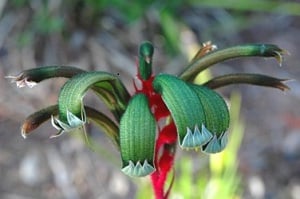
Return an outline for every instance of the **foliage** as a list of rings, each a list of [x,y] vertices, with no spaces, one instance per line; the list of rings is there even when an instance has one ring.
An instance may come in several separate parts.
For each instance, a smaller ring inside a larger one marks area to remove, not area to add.
[[[34,35],[50,35],[54,33],[59,33],[65,36],[70,34],[75,24],[79,29],[81,25],[86,30],[94,30],[99,28],[99,20],[110,12],[119,17],[126,25],[138,21],[145,21],[149,20],[149,16],[156,19],[160,28],[159,31],[163,37],[166,44],[167,50],[171,55],[179,52],[180,48],[179,44],[180,34],[183,28],[187,25],[184,19],[177,17],[188,8],[220,8],[243,12],[250,11],[255,11],[277,13],[287,15],[299,15],[300,11],[300,3],[296,2],[288,2],[265,0],[262,1],[258,0],[253,1],[251,0],[239,1],[235,0],[227,1],[211,0],[197,1],[191,0],[187,1],[179,0],[169,2],[155,1],[135,1],[130,4],[121,0],[73,0],[62,1],[58,7],[52,6],[51,1],[47,0],[43,0],[33,2],[28,0],[14,0],[9,3],[16,9],[28,8],[34,10],[30,13],[31,17],[23,32],[20,36],[20,41],[23,45],[33,41]],[[240,14],[235,17],[235,21],[240,27],[249,26],[251,22],[248,17]],[[213,27],[211,27],[201,33],[201,35],[208,35]]]

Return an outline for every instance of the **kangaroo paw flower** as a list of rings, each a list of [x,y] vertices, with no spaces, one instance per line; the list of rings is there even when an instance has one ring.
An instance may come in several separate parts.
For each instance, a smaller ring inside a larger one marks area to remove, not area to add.
[[[111,73],[100,71],[89,72],[70,66],[48,66],[26,70],[15,76],[7,76],[20,87],[26,86],[31,87],[44,80],[59,77],[69,78],[60,90],[57,105],[50,106],[34,113],[26,118],[21,128],[21,134],[25,138],[44,122],[50,119],[52,124],[58,131],[52,138],[81,127],[85,131],[85,123],[90,120],[103,130],[112,141],[120,152],[122,164],[121,170],[127,175],[134,177],[140,177],[151,175],[152,184],[156,199],[168,198],[174,180],[174,176],[169,186],[166,190],[165,183],[174,164],[177,142],[182,149],[199,149],[208,154],[221,152],[226,146],[228,141],[228,132],[230,117],[227,105],[223,97],[212,89],[228,85],[241,83],[276,88],[283,90],[289,89],[285,82],[286,80],[259,74],[229,74],[213,78],[202,85],[193,84],[194,78],[202,71],[218,63],[229,59],[254,56],[261,57],[274,57],[281,66],[283,55],[289,53],[275,45],[269,44],[258,44],[242,45],[216,50],[216,46],[210,43],[204,43],[192,61],[179,76],[167,74],[154,75],[152,69],[152,62],[154,47],[150,42],[144,42],[140,45],[136,79],[139,84],[134,84],[136,92],[130,95],[120,79]],[[94,109],[84,105],[83,99],[89,88],[102,100],[114,117],[114,123],[109,117]]]
[[[148,101],[147,97],[143,94],[135,94],[129,103],[127,108],[120,122],[120,143],[121,155],[123,163],[122,171],[131,176],[143,176],[147,175],[151,173],[155,170],[154,161],[155,140],[156,136],[156,129],[155,120],[153,115],[150,110]]]

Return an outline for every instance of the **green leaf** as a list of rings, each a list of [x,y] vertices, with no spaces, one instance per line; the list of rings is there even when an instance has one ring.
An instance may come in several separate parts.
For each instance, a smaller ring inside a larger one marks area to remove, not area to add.
[[[180,40],[180,36],[181,28],[180,30],[181,22],[182,21],[178,20],[170,11],[172,10],[163,9],[160,13],[159,18],[161,25],[162,30],[164,34],[164,38],[166,39],[168,49],[167,49],[169,53],[175,54],[179,52],[180,48],[180,42],[177,42]],[[169,5],[171,2],[166,3]]]
[[[202,0],[201,2],[193,1],[198,4],[197,5],[197,6],[222,9],[235,10],[241,12],[252,12],[252,11],[256,13],[262,12],[267,13],[272,13],[282,15],[292,15],[299,16],[300,14],[300,3],[296,1],[279,1],[263,0],[265,1],[258,0],[254,0],[234,1],[230,1],[208,0]]]
[[[204,110],[203,105],[199,99],[197,94],[188,84],[174,76],[169,75],[165,74],[160,74],[154,79],[153,84],[155,91],[161,93],[164,102],[168,108],[175,123],[179,135],[180,147],[189,149],[192,148],[197,148],[205,144],[211,139],[213,135],[206,129],[206,119]]]
[[[152,58],[154,51],[153,45],[149,42],[146,41],[141,44],[139,50],[139,74],[143,80],[146,80],[150,78],[152,74]]]
[[[156,134],[156,126],[154,117],[150,110],[148,101],[147,97],[143,94],[136,94],[130,101],[126,110],[120,121],[120,146],[122,159],[123,163],[123,167],[122,171],[130,176],[134,176],[138,177],[145,176],[151,173],[155,170],[153,160],[154,162],[154,153]]]

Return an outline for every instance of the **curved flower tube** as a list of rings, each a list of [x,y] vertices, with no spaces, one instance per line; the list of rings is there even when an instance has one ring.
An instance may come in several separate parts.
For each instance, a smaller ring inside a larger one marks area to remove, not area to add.
[[[84,109],[86,113],[87,120],[91,121],[99,127],[110,139],[114,144],[115,146],[119,148],[119,136],[118,127],[112,120],[102,113],[93,108],[92,108],[88,106],[84,106]],[[21,134],[23,138],[28,138],[26,137],[46,121],[51,119],[59,113],[58,105],[57,104],[45,108],[38,111],[28,116],[23,122],[21,129]],[[54,135],[54,137],[56,136],[58,135]]]
[[[27,86],[31,88],[40,82],[51,78],[60,77],[70,78],[78,74],[87,72],[83,70],[76,67],[70,66],[45,66],[43,67],[35,68],[22,71],[21,73],[15,76],[6,76],[6,78],[11,78],[13,83],[15,81],[18,87],[22,87]]]
[[[155,77],[153,82],[153,86],[155,91],[160,93],[164,102],[169,110],[176,126],[179,135],[180,147],[189,149],[198,148],[209,141],[213,136],[206,128],[206,122],[205,113],[203,109],[203,105],[196,94],[193,89],[188,86],[185,82],[173,76],[165,74],[161,74]]]
[[[242,57],[254,57],[252,56],[261,57],[273,57],[279,62],[280,66],[282,62],[282,56],[287,53],[287,51],[280,49],[278,46],[270,44],[249,44],[247,45],[243,45],[235,46],[220,50],[216,50],[209,53],[195,60],[180,74],[180,78],[186,81],[192,81],[196,76],[196,75],[200,73],[209,67],[217,63],[230,59]]]
[[[155,170],[154,159],[154,153],[156,133],[156,126],[154,117],[150,110],[148,101],[147,97],[143,94],[135,94],[132,98],[120,122],[120,141],[121,155],[123,163],[122,171],[128,175],[133,176],[140,177],[148,175]]]
[[[86,73],[87,71],[74,67],[70,66],[43,66],[45,67],[36,68],[23,71],[19,74],[15,76],[6,76],[6,78],[12,79],[12,82],[17,84],[18,87],[22,87],[27,86],[31,88],[40,82],[49,79],[62,77],[67,78],[71,78],[77,75],[82,73]],[[120,80],[115,76],[114,81],[104,82],[97,84],[91,88],[103,101],[112,112],[116,119],[119,121],[121,117],[125,110],[127,104],[130,98],[130,96],[127,90]]]
[[[55,120],[62,130],[68,131],[69,128],[75,128],[84,124],[85,122],[85,112],[83,108],[83,104],[82,101],[83,97],[88,89],[94,85],[98,83],[99,84],[102,82],[107,82],[112,81],[117,78],[109,73],[103,72],[86,72],[75,76],[65,83],[60,92],[58,100],[59,110],[59,118]]]
[[[165,192],[165,182],[173,166],[177,143],[184,149],[200,149],[205,153],[216,153],[221,151],[226,147],[228,136],[228,129],[230,121],[228,107],[221,95],[212,90],[216,88],[233,84],[248,84],[276,88],[284,91],[290,88],[285,84],[286,80],[260,74],[228,74],[213,78],[202,85],[197,85],[192,83],[196,75],[211,66],[222,61],[235,58],[252,56],[273,57],[281,64],[283,55],[288,52],[272,44],[252,44],[236,46],[215,51],[216,46],[209,42],[204,44],[190,63],[179,76],[164,74],[154,75],[152,71],[152,59],[155,47],[149,42],[145,42],[140,45],[136,78],[142,84],[139,88],[134,83],[135,91],[131,96],[121,81],[114,75],[103,71],[88,72],[71,66],[54,66],[32,69],[24,71],[17,76],[8,76],[20,87],[27,86],[31,87],[44,80],[55,77],[64,77],[69,78],[60,91],[57,105],[51,106],[41,110],[29,116],[24,122],[21,131],[24,138],[41,124],[52,117],[52,125],[61,132],[69,131],[82,126],[89,120],[93,121],[105,132],[119,150],[122,161],[122,171],[129,176],[139,177],[150,175],[156,199],[164,199],[168,198],[174,178]],[[94,109],[84,105],[83,98],[88,89],[92,89],[107,106],[115,118],[117,125],[108,117]]]
[[[279,89],[283,91],[288,90],[289,90],[289,87],[282,82],[284,82],[288,80],[289,79],[280,79],[265,75],[259,74],[258,74],[236,73],[238,74],[229,74],[216,77],[203,84],[205,86],[211,89],[217,89],[217,88],[233,84],[248,84],[260,86],[270,87]]]

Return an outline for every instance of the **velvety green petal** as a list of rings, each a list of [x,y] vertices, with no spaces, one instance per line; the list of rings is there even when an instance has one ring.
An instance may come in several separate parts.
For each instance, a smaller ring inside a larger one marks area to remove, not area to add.
[[[207,130],[218,136],[227,130],[229,126],[229,123],[230,119],[228,107],[226,103],[222,97],[216,92],[204,86],[197,85],[193,84],[189,84],[190,86],[195,92],[198,96],[203,106],[203,111],[204,109],[206,121],[205,126]]]
[[[141,177],[147,175],[151,173],[155,170],[153,160],[154,162],[154,154],[156,134],[156,125],[154,117],[150,110],[148,101],[147,97],[143,94],[137,94],[132,97],[129,103],[127,108],[121,119],[120,124],[120,147],[123,164],[123,168],[122,171],[128,175],[133,176]]]
[[[85,72],[87,73],[82,73],[73,77],[66,82],[62,88],[60,92],[58,101],[59,111],[59,118],[56,120],[60,122],[58,123],[63,123],[74,128],[83,124],[78,120],[85,122],[85,117],[83,107],[82,100],[87,90],[95,84],[101,82],[113,81],[117,78],[110,73],[102,72]],[[80,120],[75,119],[77,118]],[[62,129],[65,130],[67,129]]]
[[[198,95],[200,100],[203,105],[203,108],[205,112],[206,121],[205,125],[208,131],[213,134],[213,138],[207,142],[208,143],[202,146],[202,150],[207,153],[216,153],[222,151],[225,147],[227,143],[227,130],[229,126],[230,118],[229,111],[226,103],[220,95],[214,91],[204,86],[196,85],[191,83],[190,85]]]
[[[164,102],[168,108],[175,123],[179,136],[180,146],[183,148],[197,148],[208,142],[212,137],[213,135],[205,129],[206,119],[204,110],[203,105],[200,100],[196,92],[188,84],[174,76],[169,75],[165,74],[159,74],[154,80],[153,84],[155,91],[161,93]]]

